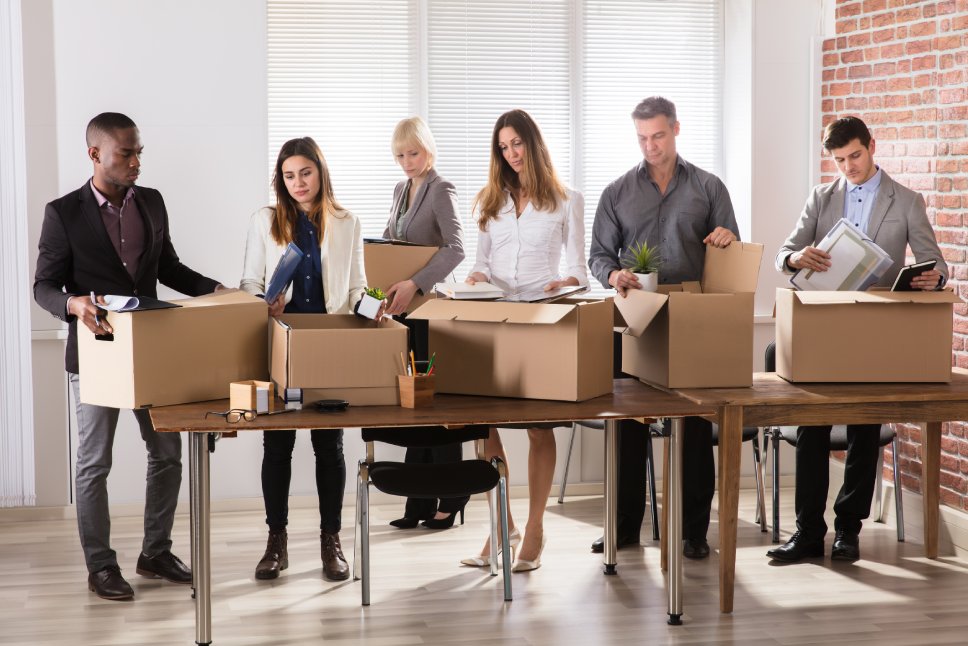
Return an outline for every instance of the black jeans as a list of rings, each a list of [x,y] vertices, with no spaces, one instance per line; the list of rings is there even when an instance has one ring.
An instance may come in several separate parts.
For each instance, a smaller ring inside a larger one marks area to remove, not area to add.
[[[682,531],[684,539],[705,539],[710,521],[710,508],[715,489],[715,468],[712,447],[712,424],[700,417],[685,417],[682,443],[683,517]],[[635,538],[639,536],[644,515],[647,483],[646,461],[646,446],[649,430],[648,426],[629,420],[619,422],[619,473],[617,511],[617,531],[619,536]]]
[[[797,517],[797,526],[806,538],[820,540],[826,534],[827,526],[824,519],[829,483],[830,426],[798,427],[796,453],[796,483],[795,506]],[[880,425],[847,425],[847,438],[848,446],[845,464],[844,481],[834,504],[835,518],[835,530],[848,532],[856,534],[860,532],[863,520],[869,517],[875,484],[879,445]]]
[[[339,532],[341,528],[341,515],[346,476],[342,439],[343,429],[313,429],[310,434],[315,457],[315,475],[322,531],[330,534]],[[296,435],[296,431],[287,431],[267,431],[263,433],[264,452],[261,473],[263,494],[266,513],[266,522],[271,531],[283,531],[288,524],[288,505],[291,475],[291,464]]]

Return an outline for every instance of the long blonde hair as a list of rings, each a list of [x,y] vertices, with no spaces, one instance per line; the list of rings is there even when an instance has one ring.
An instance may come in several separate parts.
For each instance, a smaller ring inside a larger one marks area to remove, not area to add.
[[[314,226],[318,235],[318,239],[322,242],[327,218],[336,212],[344,210],[335,200],[327,164],[319,147],[311,137],[303,137],[290,140],[284,143],[279,151],[272,182],[276,198],[276,203],[273,214],[270,232],[273,239],[277,244],[285,245],[293,241],[296,219],[300,210],[298,204],[289,193],[283,176],[282,165],[288,159],[295,156],[303,156],[315,165],[319,175],[320,189],[313,201],[313,206],[307,217]]]
[[[488,182],[476,195],[473,206],[479,210],[478,226],[481,231],[486,231],[489,221],[496,218],[506,199],[503,191],[522,188],[518,173],[514,171],[504,158],[499,145],[499,132],[506,127],[513,127],[524,144],[526,153],[523,173],[531,201],[538,210],[553,211],[566,199],[567,193],[552,164],[550,154],[538,126],[528,113],[517,108],[501,115],[495,124],[492,135]]]

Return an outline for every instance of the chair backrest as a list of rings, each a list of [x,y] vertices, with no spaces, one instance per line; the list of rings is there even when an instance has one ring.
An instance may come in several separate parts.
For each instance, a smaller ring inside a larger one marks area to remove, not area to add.
[[[364,442],[379,442],[404,447],[431,447],[477,440],[486,439],[489,433],[489,427],[485,425],[473,425],[459,428],[448,428],[441,426],[373,428],[362,430],[362,438]]]
[[[765,351],[765,372],[775,372],[776,368],[776,345],[775,341],[771,341]]]

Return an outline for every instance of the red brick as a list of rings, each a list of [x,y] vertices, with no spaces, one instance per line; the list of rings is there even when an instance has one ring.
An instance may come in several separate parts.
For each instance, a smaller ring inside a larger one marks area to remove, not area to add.
[[[887,8],[887,4],[886,0],[864,0],[862,7],[863,7],[863,13],[868,14],[883,11]]]
[[[873,74],[876,76],[893,76],[897,71],[897,63],[891,62],[873,64]]]
[[[932,50],[932,40],[920,40],[907,42],[905,45],[905,52],[909,57],[917,54],[921,54]]]
[[[829,99],[824,99],[821,104],[821,108],[822,112],[828,113],[833,111],[833,100]]]
[[[960,69],[950,71],[939,74],[939,78],[938,80],[940,85],[959,85],[963,83],[965,76],[964,71]]]
[[[941,54],[939,57],[939,69],[946,70],[955,67],[955,56],[951,54]]]
[[[846,48],[846,37],[841,37],[836,38],[836,49],[841,50]]]
[[[876,43],[880,43],[895,39],[895,28],[887,28],[875,31],[872,34],[872,42]],[[840,31],[839,24],[838,25],[838,32]]]
[[[822,51],[827,52],[832,51],[836,49],[836,39],[830,38],[832,39],[827,39],[823,41],[822,46]]]
[[[869,78],[872,74],[872,66],[868,64],[862,65],[855,65],[848,68],[848,78],[852,79]]]
[[[958,172],[960,164],[957,159],[938,159],[935,164],[935,172],[945,174]],[[946,208],[960,208],[960,196],[937,196],[941,198],[939,206]],[[943,225],[939,222],[939,226],[957,226],[955,225]],[[959,216],[957,225],[960,226],[960,218]],[[956,201],[953,204],[951,201],[952,199]]]
[[[941,114],[941,118],[945,121],[955,121],[968,119],[968,106],[954,106],[952,107],[947,107],[942,109]]]
[[[965,255],[963,250],[952,249],[951,247],[946,247],[941,249],[944,260],[948,263],[960,263],[965,261]],[[962,326],[957,323],[955,323],[958,332],[964,334],[968,334],[968,324]]]
[[[858,30],[858,24],[856,19],[850,18],[851,19],[838,20],[836,24],[836,29],[837,33],[844,34],[853,32]]]
[[[884,57],[880,54],[881,46],[875,45],[876,46],[867,47],[862,50],[864,54],[865,60],[872,61],[878,60]]]
[[[962,224],[962,215],[957,213],[939,212],[936,215],[936,220],[937,226],[960,227]],[[968,273],[966,273],[966,278],[968,278]],[[949,197],[948,195],[943,197]]]
[[[966,126],[963,124],[944,124],[939,127],[939,136],[948,139],[963,139],[966,135]]]
[[[863,93],[868,94],[881,94],[886,92],[888,88],[888,80],[871,80],[869,81],[865,81],[863,85]]]
[[[871,43],[871,36],[869,32],[862,32],[864,33],[853,34],[847,37],[847,41],[848,47],[862,47]]]
[[[900,40],[906,39],[908,36],[908,30],[907,26],[902,25],[897,27],[896,32],[896,38]]]
[[[914,86],[920,88],[926,87],[932,84],[933,80],[933,75],[929,73],[930,74],[922,74],[918,75],[913,78]]]
[[[871,24],[871,20],[870,16],[862,16],[858,18],[858,28],[861,30],[866,30],[870,28]]]
[[[856,16],[862,13],[863,7],[862,2],[857,2],[853,3],[841,4],[836,10],[836,18],[844,18],[852,16]]]
[[[968,244],[968,231],[962,230],[940,229],[936,231],[936,236],[939,243],[962,245]],[[968,296],[968,285],[963,285],[965,292],[964,296]]]
[[[945,0],[936,4],[937,14],[940,15],[946,15],[951,14],[957,11],[957,6],[954,0]]]
[[[902,139],[924,139],[924,127],[919,125],[920,126],[908,126],[900,129],[899,134]],[[882,150],[877,150],[878,154],[882,154]]]
[[[954,472],[956,473],[960,471],[960,460],[956,456],[948,455],[942,455],[940,459],[940,464],[942,469],[949,472]]]
[[[868,109],[872,111],[880,110],[883,106],[884,102],[882,96],[873,96],[869,98],[869,102]],[[868,125],[870,122],[868,120]]]
[[[844,67],[838,67],[836,71],[836,78],[839,80],[845,80],[847,77],[847,69]]]
[[[839,113],[843,111],[844,100],[841,98],[836,98],[835,101],[835,113]]]
[[[822,81],[826,83],[835,80],[835,70],[829,69],[823,69],[822,72]]]
[[[840,62],[844,64],[853,63],[859,63],[864,61],[864,55],[862,50],[857,49],[855,50],[850,50],[840,53]],[[825,66],[827,64],[825,59]],[[827,56],[823,57],[826,59]]]
[[[915,111],[914,119],[920,122],[924,122],[935,121],[937,118],[937,109],[932,107],[929,108],[919,109]]]
[[[928,191],[936,188],[937,183],[939,180],[930,175],[911,175],[902,179],[901,183],[911,189],[917,191]]]
[[[884,97],[884,101],[885,107],[893,108],[897,108],[906,107],[908,103],[906,95],[889,95]]]
[[[962,509],[962,497],[959,495],[947,489],[943,488],[940,491],[940,500],[942,504],[959,509]]]
[[[895,158],[880,158],[878,161],[879,166],[885,170],[888,174],[895,175],[901,173],[903,170],[902,160]]]
[[[880,47],[879,56],[882,58],[898,58],[904,55],[905,46],[901,43],[892,43],[894,44],[884,45]]]
[[[895,23],[895,18],[893,13],[884,13],[872,17],[872,27],[877,28],[882,28]]]
[[[868,99],[863,97],[848,97],[845,101],[845,107],[847,110],[860,111],[867,109]]]
[[[913,159],[908,159],[902,160],[902,168],[904,173],[931,173],[931,160],[925,159],[911,158]]]
[[[841,56],[835,53],[828,53],[823,55],[822,63],[825,68],[829,68],[834,67],[840,63]]]
[[[899,22],[909,22],[915,20],[917,20],[922,17],[921,8],[919,7],[913,7],[911,8],[903,9],[896,12],[896,20]]]
[[[898,73],[903,74],[907,74],[911,72],[912,68],[911,59],[907,58],[901,59],[898,63]]]
[[[921,37],[935,34],[937,25],[935,21],[924,21],[909,26],[909,33],[911,37]]]
[[[964,103],[968,97],[968,94],[963,86],[958,88],[941,90],[939,93],[939,102],[943,104]]]
[[[898,130],[895,128],[872,128],[872,134],[876,140],[896,140],[898,137]],[[896,154],[905,154],[903,150],[901,151],[895,151]],[[872,122],[868,120],[868,124]]]
[[[937,14],[936,5],[929,3],[923,7],[923,14],[925,18],[929,18],[933,17]]]
[[[968,30],[968,14],[965,15],[957,16],[951,19],[951,30],[956,31]]]
[[[968,177],[956,177],[954,179],[953,186],[954,190],[964,193],[964,192],[968,192]],[[968,276],[965,277],[968,279]]]
[[[934,55],[915,58],[911,61],[911,65],[914,70],[919,70],[930,69],[936,67],[937,61],[937,57]]]
[[[962,39],[960,35],[956,35],[954,36],[948,36],[935,38],[933,44],[935,49],[940,50],[949,50],[961,47],[962,43]]]

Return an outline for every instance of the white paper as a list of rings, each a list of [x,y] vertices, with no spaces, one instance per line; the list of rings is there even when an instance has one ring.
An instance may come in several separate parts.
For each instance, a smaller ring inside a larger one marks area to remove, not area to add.
[[[439,293],[453,299],[490,299],[499,298],[504,296],[504,291],[499,287],[487,282],[478,282],[472,285],[465,282],[458,283],[439,283],[435,286],[435,290]]]
[[[136,309],[139,305],[139,299],[136,297],[132,297],[116,295],[103,295],[104,303],[94,302],[96,306],[104,310],[119,312],[124,312]]]
[[[816,246],[830,255],[830,267],[824,272],[800,269],[791,279],[791,283],[800,290],[823,291],[863,291],[876,282],[892,266],[893,262],[889,255],[861,231],[842,218]]]

